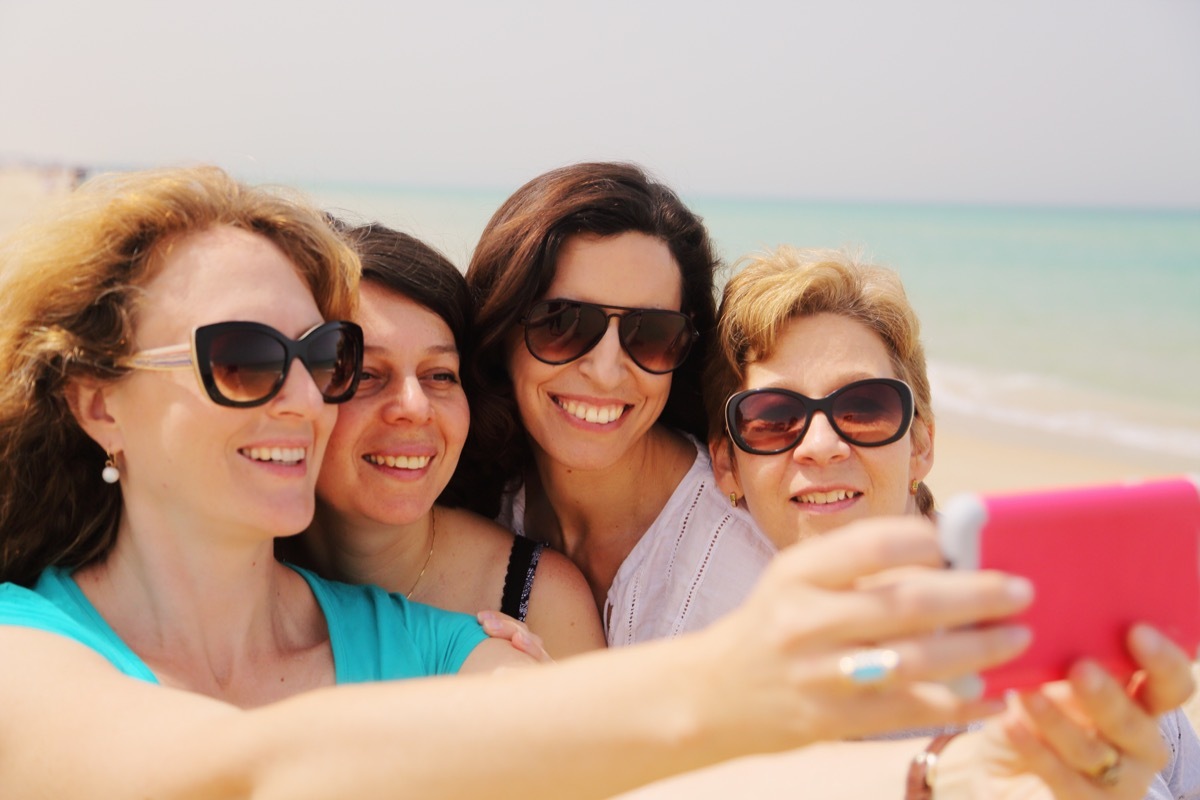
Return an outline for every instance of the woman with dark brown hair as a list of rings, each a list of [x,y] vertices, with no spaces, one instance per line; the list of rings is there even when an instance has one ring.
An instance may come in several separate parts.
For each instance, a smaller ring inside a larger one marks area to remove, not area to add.
[[[519,621],[544,642],[547,654],[557,658],[604,646],[603,632],[585,580],[570,560],[461,507],[471,488],[454,477],[469,425],[468,397],[461,380],[460,358],[472,346],[471,303],[462,273],[440,253],[416,238],[376,223],[347,230],[345,236],[364,262],[357,321],[363,328],[365,345],[363,376],[355,397],[342,405],[320,470],[315,521],[303,535],[279,542],[288,560],[340,581],[374,584],[423,603],[469,614],[498,610]],[[486,630],[501,622],[493,615],[481,614]]]
[[[480,342],[469,363],[474,412],[467,473],[477,478],[477,510],[568,555],[584,573],[603,617],[610,647],[673,635],[702,628],[740,603],[772,554],[770,545],[715,485],[703,439],[707,435],[700,376],[716,316],[712,277],[718,262],[701,220],[668,188],[629,163],[584,163],[553,170],[525,184],[500,207],[484,230],[466,275],[475,301]]]

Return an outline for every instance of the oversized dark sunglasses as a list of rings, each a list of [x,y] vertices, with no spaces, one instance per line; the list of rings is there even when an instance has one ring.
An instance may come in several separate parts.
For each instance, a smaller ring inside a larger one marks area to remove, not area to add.
[[[525,330],[525,341],[530,354],[544,363],[555,365],[567,363],[581,357],[592,349],[604,338],[611,317],[618,318],[618,336],[620,345],[638,367],[652,374],[669,373],[681,366],[699,335],[689,316],[681,312],[660,309],[605,306],[565,299],[551,299],[536,303],[522,320]]]
[[[245,321],[228,321],[197,327],[189,343],[140,351],[119,361],[120,366],[144,370],[172,370],[194,367],[197,377],[211,399],[219,405],[242,408],[262,405],[270,401],[285,383],[292,360],[299,359],[308,371],[326,403],[343,403],[354,395],[361,376],[363,356],[363,333],[359,325],[346,321],[332,321],[314,327],[295,340],[264,324]]]
[[[752,389],[733,394],[726,402],[726,423],[729,436],[737,447],[750,454],[767,455],[781,453],[796,447],[803,439],[816,412],[824,413],[834,431],[846,442],[860,447],[878,447],[897,441],[910,429],[914,414],[914,401],[911,388],[904,382],[892,379],[878,378],[852,382],[822,398],[814,399],[783,388]]]

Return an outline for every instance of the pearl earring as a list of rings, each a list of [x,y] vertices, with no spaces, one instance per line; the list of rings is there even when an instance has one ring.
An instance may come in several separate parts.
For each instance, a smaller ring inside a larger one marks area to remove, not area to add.
[[[118,482],[120,478],[120,472],[116,465],[114,454],[108,453],[105,464],[100,477],[108,484],[113,484]]]

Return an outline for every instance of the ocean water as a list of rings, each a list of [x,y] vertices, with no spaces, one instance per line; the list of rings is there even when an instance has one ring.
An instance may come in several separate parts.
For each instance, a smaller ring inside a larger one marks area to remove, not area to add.
[[[690,206],[703,216],[725,261],[733,266],[740,255],[780,244],[849,248],[899,272],[922,321],[937,413],[950,413],[1035,434],[1047,434],[1159,454],[1200,472],[1200,211],[1180,211],[849,204],[685,196]],[[507,192],[322,185],[303,187],[319,205],[353,221],[378,220],[424,238],[464,268],[478,235]]]

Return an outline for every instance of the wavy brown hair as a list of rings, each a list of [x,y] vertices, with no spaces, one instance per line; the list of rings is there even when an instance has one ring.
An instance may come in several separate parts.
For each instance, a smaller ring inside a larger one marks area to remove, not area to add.
[[[689,210],[671,189],[649,177],[642,169],[629,163],[579,163],[547,172],[525,184],[503,203],[484,229],[466,274],[475,307],[476,348],[465,363],[464,377],[472,408],[472,425],[461,464],[474,485],[473,509],[490,518],[498,513],[501,492],[515,488],[532,462],[531,450],[519,415],[506,362],[511,333],[533,304],[543,296],[555,277],[559,250],[569,238],[581,234],[608,237],[635,231],[665,241],[682,275],[682,311],[691,316],[700,336],[683,365],[673,372],[670,392],[659,422],[703,439],[707,428],[701,389],[702,370],[715,321],[714,273],[719,263],[701,218]]]
[[[909,302],[898,275],[888,269],[865,264],[843,251],[783,247],[743,259],[734,266],[738,273],[726,283],[720,307],[716,341],[711,350],[705,377],[710,443],[733,447],[726,439],[724,409],[727,398],[743,388],[747,364],[770,358],[790,319],[828,313],[853,319],[876,333],[884,343],[897,377],[909,384],[913,391],[917,418],[933,426],[931,394],[918,317]],[[935,498],[922,481],[915,500],[921,513],[932,517]],[[914,425],[913,436],[927,435],[927,427]]]
[[[275,193],[242,185],[214,166],[100,176],[78,189],[47,217],[12,233],[0,246],[0,411],[0,580],[30,585],[48,565],[76,567],[102,559],[114,544],[122,507],[121,490],[100,480],[105,453],[78,425],[68,406],[67,389],[76,380],[117,381],[128,371],[115,365],[132,351],[140,290],[157,274],[172,243],[189,234],[222,225],[261,234],[281,249],[310,288],[325,319],[350,319],[356,302],[359,261],[318,212]]]

